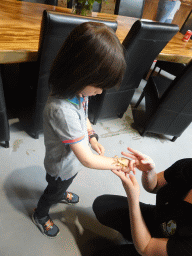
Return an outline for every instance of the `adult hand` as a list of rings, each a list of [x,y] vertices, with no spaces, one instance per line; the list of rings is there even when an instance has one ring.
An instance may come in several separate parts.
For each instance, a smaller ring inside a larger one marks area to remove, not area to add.
[[[137,181],[135,176],[133,174],[129,174],[124,172],[120,170],[112,170],[112,172],[116,174],[121,180],[127,195],[128,199],[131,203],[138,203],[139,201],[140,191],[140,187]]]
[[[129,165],[128,166],[129,170],[135,173],[135,168],[139,169],[141,171],[146,172],[151,170],[155,168],[155,165],[152,159],[148,156],[143,154],[138,151],[131,149],[133,148],[128,147],[127,149],[132,153],[128,153],[122,152],[122,155],[132,159],[132,160],[129,161]]]
[[[96,151],[99,155],[104,155],[105,150],[103,146],[99,143],[98,143],[97,139],[93,137],[94,138],[91,138],[90,142],[92,149]]]

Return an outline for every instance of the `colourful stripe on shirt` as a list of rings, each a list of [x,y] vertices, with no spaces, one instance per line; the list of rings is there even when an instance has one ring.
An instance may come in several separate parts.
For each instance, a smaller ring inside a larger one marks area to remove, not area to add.
[[[66,100],[76,105],[79,105],[79,98],[82,104],[83,100],[84,101],[83,97],[79,97],[75,96],[75,97],[71,99],[68,99]]]
[[[84,135],[76,139],[72,140],[67,140],[61,142],[63,143],[70,144],[79,142],[84,139],[85,136]]]

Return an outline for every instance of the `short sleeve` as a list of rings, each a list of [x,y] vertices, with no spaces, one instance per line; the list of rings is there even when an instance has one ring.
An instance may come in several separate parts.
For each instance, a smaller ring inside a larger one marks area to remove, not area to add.
[[[181,182],[186,184],[187,185],[192,188],[192,158],[187,158],[185,159],[180,160],[176,162],[172,165],[172,166],[165,170],[164,176],[167,182],[170,183],[170,182],[174,183],[181,183]]]
[[[68,108],[64,110],[62,108],[58,108],[60,109],[55,110],[50,119],[50,124],[55,132],[59,137],[63,143],[70,144],[77,143],[84,139],[85,135],[83,129],[81,121],[79,114],[75,111],[75,109]]]
[[[192,237],[170,237],[167,243],[167,250],[168,256],[191,256],[192,254]]]

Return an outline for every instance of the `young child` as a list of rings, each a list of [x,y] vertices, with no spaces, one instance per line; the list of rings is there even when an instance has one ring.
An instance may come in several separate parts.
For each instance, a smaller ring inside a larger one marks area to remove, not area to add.
[[[92,169],[108,170],[115,169],[117,170],[123,168],[115,163],[116,159],[104,156],[104,149],[102,145],[98,143],[98,136],[94,131],[88,118],[88,96],[93,96],[97,94],[101,94],[103,90],[117,86],[121,83],[126,66],[124,56],[123,49],[113,30],[102,23],[92,22],[86,22],[76,27],[70,34],[64,43],[55,60],[51,70],[49,82],[51,90],[50,95],[44,110],[44,136],[46,152],[44,163],[46,171],[46,179],[48,185],[40,199],[32,217],[33,221],[44,235],[53,238],[59,233],[59,228],[54,224],[49,215],[49,210],[52,205],[60,202],[73,204],[78,203],[79,198],[76,194],[66,191],[77,174],[81,164]],[[92,148],[100,155],[93,154],[88,144],[88,138]]]

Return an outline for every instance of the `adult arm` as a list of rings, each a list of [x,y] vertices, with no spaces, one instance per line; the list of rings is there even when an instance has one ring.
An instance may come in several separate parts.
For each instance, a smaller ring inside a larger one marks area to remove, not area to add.
[[[139,201],[140,190],[139,185],[134,175],[130,174],[129,175],[121,171],[112,170],[122,181],[124,187],[126,192],[129,206],[129,210],[130,220],[132,239],[136,249],[140,255],[145,256],[167,256],[167,245],[168,239],[166,238],[153,238],[150,233],[143,218],[140,208]]]
[[[142,216],[142,214],[140,208],[139,203],[132,203],[131,205],[129,201],[129,213],[130,217],[131,231],[132,237],[135,247],[138,252],[139,253],[144,256],[156,256],[154,255],[163,256],[167,256],[167,245],[168,239],[166,238],[153,238],[150,233]]]
[[[142,184],[145,190],[151,193],[157,193],[157,191],[167,183],[164,177],[164,171],[157,174],[155,170],[155,165],[153,161],[150,157],[143,154],[138,151],[134,150],[133,149],[128,147],[129,152],[128,153],[122,152],[122,156],[123,155],[132,159],[129,162],[129,169],[135,173],[135,168],[136,168],[141,171],[142,171]]]
[[[157,173],[156,174],[155,169],[152,170],[148,172],[143,172],[142,175],[142,184],[146,191],[151,192],[149,193],[154,193],[156,194],[158,190],[162,187],[167,184],[167,183],[164,177],[164,171],[160,172],[161,173]]]

